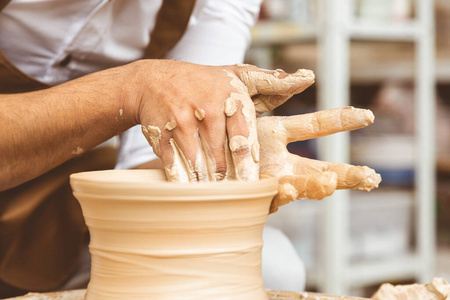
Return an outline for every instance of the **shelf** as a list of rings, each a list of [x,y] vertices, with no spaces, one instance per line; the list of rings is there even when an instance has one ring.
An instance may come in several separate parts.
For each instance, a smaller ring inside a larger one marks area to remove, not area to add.
[[[418,256],[414,254],[407,255],[396,258],[388,258],[380,262],[364,262],[351,264],[346,268],[344,277],[347,284],[347,288],[371,285],[377,285],[386,282],[387,278],[397,281],[406,280],[411,280],[415,278],[417,273],[420,269],[418,262]],[[318,270],[307,270],[307,284],[313,286],[319,286],[322,277]]]
[[[308,26],[286,21],[260,21],[251,29],[252,41],[252,47],[268,46],[280,44],[292,44],[302,42],[315,40],[317,34],[316,29],[312,26]]]
[[[353,22],[348,28],[349,33],[351,39],[356,40],[386,41],[395,41],[399,42],[410,41],[414,41],[418,35],[417,24],[413,20],[408,22],[400,23],[391,23],[383,24],[371,22]]]
[[[318,30],[315,26],[286,21],[259,21],[252,29],[252,46],[263,46],[285,44],[290,44],[313,41],[317,38]],[[391,41],[405,42],[406,41],[414,41],[418,35],[418,27],[415,21],[411,21],[407,22],[382,24],[373,22],[365,22],[355,21],[348,25],[347,31],[352,40]]]
[[[349,105],[349,89],[352,79],[369,81],[375,77],[381,81],[406,77],[414,82],[416,90],[414,103],[416,112],[413,117],[416,125],[414,145],[419,154],[415,163],[415,183],[414,206],[416,252],[399,259],[353,264],[348,261],[348,215],[350,204],[348,191],[338,191],[328,198],[323,209],[323,224],[325,231],[320,237],[323,251],[320,266],[308,275],[309,285],[312,281],[321,292],[336,294],[347,294],[348,288],[397,279],[413,279],[423,283],[431,280],[435,270],[435,212],[433,203],[435,193],[434,158],[435,130],[434,126],[435,104],[435,86],[436,81],[435,58],[434,4],[432,0],[415,0],[415,19],[409,22],[380,24],[355,22],[350,23],[353,0],[318,0],[318,11],[321,18],[317,25],[316,29],[292,23],[270,23],[259,24],[252,33],[255,47],[259,47],[260,59],[264,58],[263,47],[273,45],[285,45],[318,40],[305,46],[315,46],[315,53],[309,55],[309,61],[312,65],[292,63],[286,67],[298,66],[317,70],[318,92],[318,109],[324,109]],[[346,132],[322,138],[318,143],[319,159],[327,161],[349,162],[350,137]],[[388,47],[373,49],[370,48],[381,41],[386,41],[399,47],[395,57],[388,57],[393,48]],[[364,43],[358,41],[368,41],[372,43],[363,54],[352,46]],[[296,54],[303,62],[308,55],[302,48]],[[360,64],[354,69],[353,56],[358,56]],[[448,70],[442,69],[445,79],[450,78]],[[411,67],[406,73],[402,73],[406,64]],[[394,63],[396,69],[387,69]],[[413,50],[405,53],[405,47]],[[271,57],[270,51],[265,51],[267,56]],[[293,71],[279,65],[287,71]],[[442,65],[438,61],[438,69]]]
[[[420,269],[418,262],[419,258],[417,255],[412,254],[396,258],[392,258],[381,261],[373,262],[364,262],[352,264],[349,265],[345,273],[346,281],[350,283],[350,286],[360,286],[378,284],[385,282],[387,278],[397,281],[400,280],[408,280],[415,279]]]

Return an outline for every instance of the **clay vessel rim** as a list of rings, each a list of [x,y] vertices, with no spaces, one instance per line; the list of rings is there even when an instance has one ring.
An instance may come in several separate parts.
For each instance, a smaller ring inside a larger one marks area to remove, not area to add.
[[[142,170],[132,169],[134,170],[109,170],[93,171],[74,173],[70,175],[70,181],[76,181],[80,183],[105,184],[109,185],[113,184],[117,187],[124,186],[128,186],[131,184],[136,187],[148,187],[150,183],[157,183],[158,187],[162,187],[176,189],[196,189],[214,186],[215,187],[221,187],[228,186],[231,188],[241,186],[264,186],[264,184],[268,184],[276,179],[274,176],[266,174],[260,174],[260,180],[256,181],[241,181],[235,180],[211,182],[204,182],[182,183],[165,181],[165,175],[163,170],[156,169]],[[118,176],[121,173],[126,176],[128,174],[147,175],[149,176],[133,176],[129,178],[122,178]],[[108,175],[115,173],[113,178],[110,176],[106,178],[100,175]]]
[[[233,200],[240,200],[240,198],[237,198],[235,194],[227,195],[222,195],[214,199],[211,198],[211,194],[207,194],[203,196],[196,195],[194,196],[167,196],[166,198],[161,196],[148,196],[136,195],[138,196],[127,195],[126,202],[141,201],[155,201],[166,202],[170,201],[174,202],[178,201],[189,202],[196,202],[216,200],[216,201]],[[241,195],[242,198],[249,199],[257,199],[262,197],[275,196],[279,191],[273,191],[275,192],[253,193],[250,195]],[[104,195],[101,196],[90,193],[74,192],[74,196],[86,197],[90,197],[91,199],[106,200]],[[123,195],[107,195],[107,200],[109,201],[113,200],[124,201]]]
[[[70,175],[70,183],[75,196],[86,196],[100,200],[106,197],[111,201],[162,201],[183,202],[190,201],[192,202],[228,200],[243,198],[251,199],[259,197],[272,196],[276,195],[278,188],[278,178],[267,175],[261,175],[261,180],[248,182],[240,181],[226,181],[203,183],[179,183],[166,181],[166,176],[164,170],[106,170],[104,171],[95,171],[78,173]]]

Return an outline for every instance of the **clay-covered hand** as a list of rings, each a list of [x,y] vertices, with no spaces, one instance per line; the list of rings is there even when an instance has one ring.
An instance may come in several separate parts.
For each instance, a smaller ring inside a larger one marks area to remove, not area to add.
[[[159,60],[137,62],[136,75],[138,79],[138,88],[140,99],[138,118],[145,136],[152,147],[156,155],[160,157],[165,167],[167,176],[170,181],[188,182],[193,181],[214,181],[224,179],[259,180],[259,148],[256,125],[256,115],[269,110],[281,104],[294,94],[302,91],[314,82],[314,74],[310,71],[300,71],[290,75],[280,70],[276,71],[263,70],[249,65],[240,65],[213,67],[175,61]]]
[[[351,107],[344,107],[295,116],[283,117],[262,117],[258,119],[258,135],[260,143],[260,173],[274,175],[279,177],[279,192],[272,202],[270,213],[276,212],[278,207],[300,198],[315,199],[319,200],[330,195],[337,189],[357,189],[367,191],[377,188],[381,180],[381,176],[372,169],[365,166],[353,166],[348,164],[327,162],[305,158],[289,153],[286,147],[288,143],[320,137],[339,132],[363,128],[374,122],[374,116],[370,110],[358,109]]]

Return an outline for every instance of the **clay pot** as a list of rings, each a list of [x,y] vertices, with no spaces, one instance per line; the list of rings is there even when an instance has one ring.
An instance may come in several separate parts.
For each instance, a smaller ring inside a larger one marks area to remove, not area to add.
[[[230,181],[226,182],[185,184],[167,182],[164,172],[157,170],[110,170],[80,173],[71,175],[71,185],[75,196],[79,201],[91,235],[90,250],[92,255],[91,280],[88,287],[86,299],[266,299],[261,270],[262,229],[268,214],[270,203],[277,190],[277,178],[265,177],[255,182]]]

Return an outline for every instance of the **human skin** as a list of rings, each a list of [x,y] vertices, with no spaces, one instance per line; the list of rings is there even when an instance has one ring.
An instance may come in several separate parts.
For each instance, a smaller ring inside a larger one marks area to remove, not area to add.
[[[322,161],[305,158],[288,152],[286,145],[292,142],[301,141],[321,137],[339,132],[364,128],[374,122],[374,114],[369,110],[350,107],[344,107],[312,113],[285,117],[272,116],[257,118],[258,139],[260,146],[260,173],[279,177],[278,195],[273,199],[270,209],[270,213],[276,212],[278,207],[300,198],[320,200],[334,193],[335,189],[355,189],[367,191],[377,188],[381,180],[381,176],[372,169],[365,166],[355,166],[343,163]],[[136,167],[140,168],[161,168],[162,164],[157,159]]]
[[[330,195],[337,189],[355,189],[367,191],[377,188],[381,180],[381,176],[372,169],[365,166],[355,166],[348,164],[336,162],[328,162],[310,159],[289,153],[286,147],[288,143],[316,138],[344,131],[359,129],[372,124],[374,120],[374,115],[370,110],[351,107],[343,107],[313,113],[286,117],[262,117],[258,119],[258,134],[260,145],[260,173],[273,175],[279,178],[279,186],[278,193],[272,202],[270,213],[276,212],[279,207],[299,198],[303,198],[320,200]]]
[[[254,97],[256,112],[264,112],[286,101],[292,94],[300,92],[310,85],[315,79],[308,72],[299,74],[298,79],[288,85],[275,84],[273,89],[261,88],[261,82],[251,82],[248,75],[254,71],[260,71],[268,76],[272,74],[274,82],[289,77],[287,73],[275,71],[262,71],[253,66],[226,66],[214,67],[167,60],[142,60],[127,65],[94,73],[60,85],[40,91],[18,94],[0,95],[0,142],[0,190],[9,189],[40,175],[73,157],[78,155],[137,124],[156,126],[163,130],[166,123],[173,120],[177,122],[177,127],[171,131],[165,130],[161,138],[161,159],[165,166],[171,165],[175,156],[168,140],[173,139],[189,161],[195,161],[197,154],[200,150],[194,132],[199,132],[208,145],[215,160],[216,172],[225,175],[227,168],[224,150],[227,141],[236,136],[247,137],[252,134],[256,135],[256,127],[250,127],[242,112],[227,116],[223,112],[224,101],[239,90],[230,84],[230,74],[237,77],[249,91],[241,97],[248,102]],[[250,147],[237,150],[234,155],[238,165],[243,161],[248,161],[247,165],[253,165],[253,173],[258,172],[257,165],[252,156]],[[198,107],[205,111],[205,118],[199,122],[194,113]],[[238,112],[242,107],[242,101],[238,106]]]

